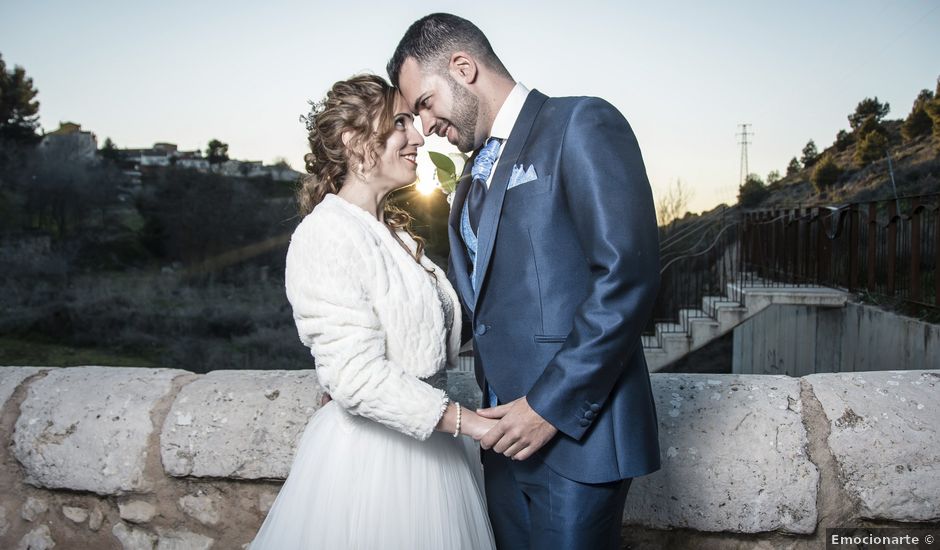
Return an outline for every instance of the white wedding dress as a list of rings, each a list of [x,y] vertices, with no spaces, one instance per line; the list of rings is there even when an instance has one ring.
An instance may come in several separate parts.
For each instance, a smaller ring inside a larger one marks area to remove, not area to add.
[[[468,438],[435,431],[426,441],[420,441],[366,418],[350,414],[332,400],[311,417],[300,439],[289,474],[249,550],[495,550],[495,544],[485,508],[478,445]],[[445,294],[438,289],[446,317],[450,320],[454,309]],[[447,373],[440,372],[425,381],[442,388]]]

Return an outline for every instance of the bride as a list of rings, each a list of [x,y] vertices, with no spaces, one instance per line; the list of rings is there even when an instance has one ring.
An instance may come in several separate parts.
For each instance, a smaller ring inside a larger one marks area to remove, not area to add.
[[[251,550],[364,549],[482,549],[495,548],[482,494],[479,459],[465,435],[478,440],[495,423],[447,398],[444,369],[455,363],[460,342],[460,303],[444,272],[423,254],[423,241],[411,233],[409,215],[386,204],[389,193],[416,181],[416,151],[424,142],[403,99],[380,76],[364,75],[336,83],[307,119],[311,152],[305,156],[307,177],[298,195],[304,219],[293,233],[286,260],[286,289],[300,338],[314,356],[319,381],[333,398],[312,416],[299,441],[291,470],[251,546]]]

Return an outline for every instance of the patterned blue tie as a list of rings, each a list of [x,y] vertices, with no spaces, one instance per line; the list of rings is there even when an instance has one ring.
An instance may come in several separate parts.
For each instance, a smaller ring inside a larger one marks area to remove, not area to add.
[[[483,147],[476,157],[471,168],[472,183],[467,199],[468,212],[471,226],[474,234],[478,234],[479,221],[487,191],[486,180],[488,179],[499,153],[501,140],[497,138],[490,138]]]

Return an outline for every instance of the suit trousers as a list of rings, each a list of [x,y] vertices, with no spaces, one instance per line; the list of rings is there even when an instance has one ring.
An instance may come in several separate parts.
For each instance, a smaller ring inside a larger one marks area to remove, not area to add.
[[[542,462],[537,454],[524,461],[515,461],[491,450],[483,450],[482,457],[488,510],[498,550],[619,550],[624,504],[633,478],[598,484],[586,484],[567,479],[552,470]]]

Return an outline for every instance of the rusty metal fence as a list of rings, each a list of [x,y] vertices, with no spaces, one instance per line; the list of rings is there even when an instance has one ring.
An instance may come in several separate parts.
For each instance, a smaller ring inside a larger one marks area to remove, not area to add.
[[[784,284],[809,284],[833,287],[930,308],[940,308],[940,245],[940,193],[864,203],[854,203],[836,207],[824,206],[744,212],[742,219],[743,269],[751,276]]]
[[[720,209],[660,237],[661,286],[646,333],[649,343],[658,332],[682,332],[689,318],[711,316],[710,306],[719,301],[739,301],[738,290],[750,286],[775,287],[826,286],[940,313],[940,193],[834,206],[791,207],[743,211],[736,207]]]

